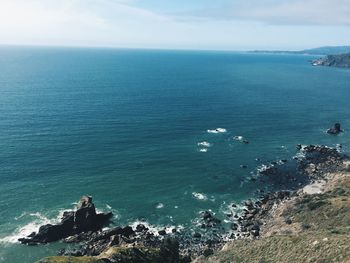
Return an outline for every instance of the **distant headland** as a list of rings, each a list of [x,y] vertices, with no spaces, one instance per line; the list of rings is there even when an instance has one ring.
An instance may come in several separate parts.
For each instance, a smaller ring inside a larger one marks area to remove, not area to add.
[[[324,66],[337,67],[350,68],[350,51],[349,53],[336,55],[329,55],[325,57],[317,59],[312,61],[312,65],[317,66]]]
[[[338,55],[348,53],[350,53],[350,46],[323,46],[325,47],[321,47],[310,49],[308,49],[296,51],[273,50],[257,50],[249,51],[252,53],[257,53],[278,54],[293,54],[314,55]]]

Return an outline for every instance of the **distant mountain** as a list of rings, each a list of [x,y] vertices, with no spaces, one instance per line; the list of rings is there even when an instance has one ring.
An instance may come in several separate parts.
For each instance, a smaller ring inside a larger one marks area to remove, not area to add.
[[[317,66],[326,66],[337,67],[350,68],[350,53],[347,53],[345,54],[331,55],[312,61],[312,65]]]
[[[325,47],[322,47],[297,51],[286,51],[266,50],[259,50],[251,51],[254,53],[261,53],[280,54],[298,54],[317,55],[335,55],[347,53],[350,53],[350,46],[329,46]]]

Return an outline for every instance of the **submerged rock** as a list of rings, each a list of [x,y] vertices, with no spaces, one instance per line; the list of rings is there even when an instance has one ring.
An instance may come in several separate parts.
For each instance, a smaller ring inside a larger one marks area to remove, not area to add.
[[[92,202],[92,197],[88,196],[83,196],[80,200],[77,207],[76,211],[68,211],[64,212],[62,217],[61,222],[55,225],[50,224],[44,225],[40,227],[38,233],[33,233],[25,238],[20,238],[19,241],[23,244],[30,244],[47,243],[57,241],[83,232],[92,231],[96,231],[102,228],[108,221],[112,217],[112,213],[101,213],[97,214],[94,204]]]

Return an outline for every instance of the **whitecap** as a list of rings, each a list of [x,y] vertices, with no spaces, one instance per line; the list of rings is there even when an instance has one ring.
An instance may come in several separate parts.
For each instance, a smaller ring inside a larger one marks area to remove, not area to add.
[[[208,199],[208,198],[205,194],[197,192],[193,192],[192,195],[195,199],[200,200],[204,200],[204,201]]]
[[[237,141],[243,141],[244,137],[242,136],[234,136],[233,139]]]
[[[112,209],[112,207],[110,205],[106,204],[107,209]]]
[[[227,129],[223,128],[218,128],[214,129],[208,129],[207,132],[210,133],[218,134],[219,133],[226,133],[227,131]]]
[[[208,149],[206,148],[203,148],[199,149],[199,152],[203,152],[204,153],[208,151]]]
[[[164,208],[164,204],[162,203],[158,203],[156,206],[157,209],[160,209]]]
[[[201,142],[197,143],[198,146],[209,147],[211,147],[211,144],[208,142],[206,141]]]

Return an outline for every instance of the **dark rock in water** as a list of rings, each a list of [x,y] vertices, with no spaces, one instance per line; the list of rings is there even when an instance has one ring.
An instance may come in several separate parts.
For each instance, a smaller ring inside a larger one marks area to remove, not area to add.
[[[340,123],[336,123],[333,125],[335,126],[327,130],[327,133],[332,135],[336,135],[344,131],[341,128],[341,127]]]
[[[253,206],[253,202],[250,200],[246,200],[244,203],[245,206],[249,208],[252,208]]]
[[[162,236],[166,235],[166,230],[163,229],[163,230],[158,231],[158,234]]]
[[[203,214],[203,219],[205,222],[204,226],[206,226],[203,228],[208,227],[212,227],[216,226],[221,223],[221,220],[215,217],[214,216],[213,214],[208,211],[205,211]]]
[[[201,234],[197,232],[196,231],[193,235],[194,238],[201,238]]]
[[[148,230],[148,229],[145,225],[141,224],[138,224],[136,227],[136,232],[143,232]]]
[[[249,142],[250,141],[246,140],[241,141],[245,144],[249,144]]]
[[[82,232],[91,231],[96,231],[102,228],[108,221],[112,217],[112,213],[103,213],[97,214],[91,197],[87,196],[83,196],[80,201],[77,207],[77,210],[75,211],[64,212],[60,223],[55,225],[50,224],[44,225],[40,227],[38,233],[32,234],[24,238],[19,239],[20,242],[24,244],[39,243],[47,243],[57,241],[65,238]]]
[[[302,145],[301,144],[297,144],[296,147],[297,150],[301,150],[302,149]]]
[[[245,169],[249,167],[246,165],[240,165],[240,168]]]

